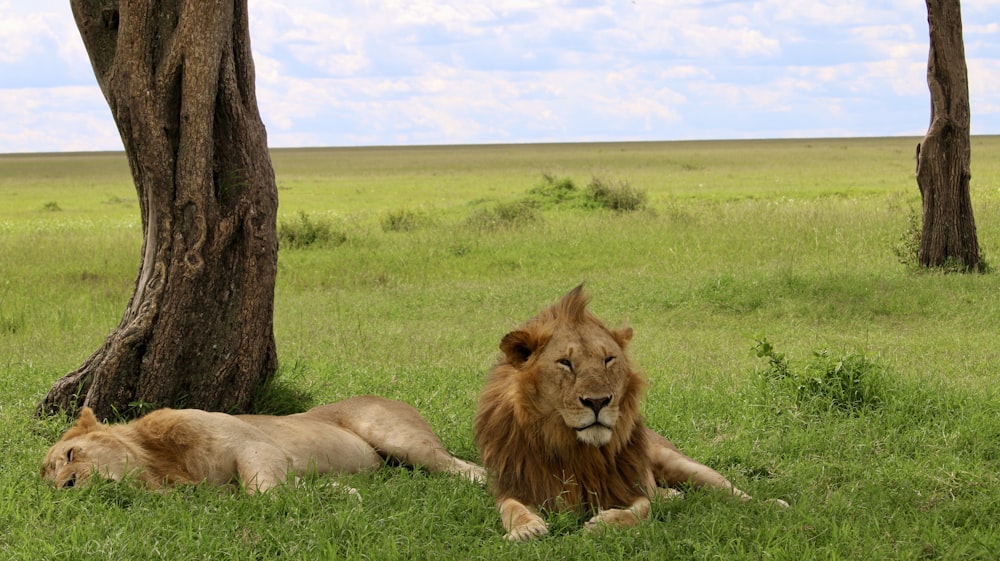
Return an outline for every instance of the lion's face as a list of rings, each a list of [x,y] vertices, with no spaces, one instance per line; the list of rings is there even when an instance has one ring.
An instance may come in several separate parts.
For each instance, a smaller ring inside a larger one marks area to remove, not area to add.
[[[57,488],[80,487],[89,484],[94,476],[105,479],[120,480],[126,472],[129,454],[127,446],[97,421],[89,409],[85,408],[75,426],[67,432],[61,440],[51,447],[43,461],[41,472],[43,478],[51,480]]]
[[[543,417],[558,416],[567,431],[571,431],[579,442],[597,447],[608,444],[618,429],[624,411],[630,423],[634,420],[633,412],[622,409],[635,407],[635,393],[641,390],[643,382],[631,371],[625,349],[633,334],[631,327],[611,331],[585,309],[586,298],[571,292],[555,309],[552,318],[536,318],[535,324],[507,334],[500,344],[509,364],[531,377],[533,390],[524,394]],[[631,425],[622,430],[631,431]]]

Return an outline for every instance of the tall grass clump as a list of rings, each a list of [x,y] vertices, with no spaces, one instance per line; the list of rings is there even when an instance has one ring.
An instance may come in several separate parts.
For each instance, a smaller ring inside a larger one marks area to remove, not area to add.
[[[525,196],[521,199],[522,203],[533,208],[544,209],[569,206],[574,207],[581,206],[582,198],[582,192],[577,187],[572,179],[568,177],[558,177],[550,173],[544,172],[540,183],[528,190]]]
[[[909,270],[915,270],[919,269],[919,253],[922,235],[922,226],[921,219],[917,212],[911,208],[906,229],[897,241],[892,248],[899,262]]]
[[[479,209],[466,219],[466,225],[476,229],[491,230],[515,227],[527,224],[539,220],[539,214],[533,207],[521,201],[499,203],[490,208]]]
[[[473,228],[489,230],[519,226],[539,220],[541,211],[557,209],[610,210],[618,212],[629,212],[644,209],[648,198],[645,191],[634,188],[626,181],[614,182],[594,177],[585,189],[580,189],[571,178],[557,176],[547,172],[542,175],[541,182],[528,190],[521,198],[513,202],[498,203],[492,207],[478,210],[468,217],[466,224]],[[388,226],[383,222],[383,229],[397,231],[411,229],[408,224],[409,216],[399,215],[390,215],[399,225]]]
[[[648,198],[645,191],[632,186],[626,181],[614,181],[594,176],[585,189],[578,188],[572,179],[567,177],[560,178],[550,173],[543,173],[542,182],[530,189],[521,201],[525,205],[540,209],[563,208],[602,209],[623,212],[639,211],[645,208]]]
[[[883,365],[859,352],[850,352],[835,357],[827,348],[813,352],[809,360],[799,369],[793,369],[783,353],[779,353],[765,337],[757,341],[753,348],[757,357],[766,360],[767,366],[759,372],[763,393],[773,401],[791,400],[796,408],[817,412],[838,411],[848,413],[857,413],[868,410],[878,410],[885,402],[888,395],[887,371]]]
[[[432,218],[427,214],[409,209],[398,209],[387,213],[381,220],[381,227],[384,232],[410,232],[433,223]]]
[[[588,185],[586,193],[588,198],[601,208],[621,212],[630,212],[643,210],[646,206],[648,196],[645,191],[633,187],[626,181],[612,182],[595,176]]]
[[[12,311],[6,297],[6,289],[0,293],[0,333],[3,333],[12,335],[16,334],[24,329],[26,325],[26,319],[23,311]]]
[[[326,219],[316,219],[304,212],[300,211],[295,220],[283,221],[279,224],[278,231],[279,243],[281,247],[299,249],[314,246],[334,246],[343,244],[347,239],[347,235],[335,229],[332,223]]]

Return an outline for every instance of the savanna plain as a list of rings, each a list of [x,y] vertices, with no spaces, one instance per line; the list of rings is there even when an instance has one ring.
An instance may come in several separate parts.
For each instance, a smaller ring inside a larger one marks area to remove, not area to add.
[[[9,560],[142,559],[996,559],[1000,548],[1000,345],[1000,137],[973,137],[971,192],[981,246],[993,272],[967,275],[914,268],[914,225],[921,203],[913,175],[915,138],[301,149],[272,151],[279,192],[279,264],[274,321],[280,364],[277,382],[258,400],[261,412],[284,413],[371,392],[406,401],[420,409],[453,454],[475,460],[472,425],[478,395],[503,335],[583,281],[592,298],[591,309],[609,324],[635,327],[631,355],[651,382],[643,408],[647,424],[757,498],[784,498],[788,510],[757,501],[741,504],[718,492],[689,490],[681,500],[655,500],[650,520],[632,529],[588,533],[575,515],[549,515],[551,535],[526,544],[508,544],[486,489],[453,477],[397,468],[334,478],[360,491],[361,502],[322,476],[257,497],[203,485],[156,493],[114,483],[57,492],[38,477],[40,460],[71,420],[34,418],[34,408],[54,381],[83,362],[118,322],[133,288],[142,242],[140,212],[123,153],[0,155],[0,556]]]

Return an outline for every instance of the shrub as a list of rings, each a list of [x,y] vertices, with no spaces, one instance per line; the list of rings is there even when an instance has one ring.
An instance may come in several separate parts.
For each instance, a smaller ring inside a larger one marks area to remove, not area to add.
[[[391,211],[382,219],[381,224],[383,231],[388,232],[407,232],[415,230],[432,222],[428,215],[408,209],[399,209],[401,210]]]
[[[586,189],[578,189],[571,178],[559,178],[546,172],[542,178],[542,182],[528,191],[523,203],[534,208],[550,209],[555,207],[593,209],[605,209],[622,212],[629,212],[644,209],[647,201],[646,192],[632,187],[627,181],[613,182],[597,177],[592,178]]]
[[[521,203],[536,208],[550,208],[567,205],[578,206],[583,198],[583,193],[577,188],[572,179],[567,177],[559,178],[547,172],[542,175],[542,182],[529,190]]]
[[[474,213],[466,220],[466,224],[472,227],[482,229],[489,229],[508,228],[523,225],[538,220],[538,214],[531,206],[522,201],[508,203],[499,203],[492,208],[482,209]]]
[[[912,270],[919,268],[919,255],[922,233],[922,224],[920,216],[911,208],[907,228],[893,247],[893,251],[901,264]]]
[[[326,219],[315,220],[304,212],[300,211],[297,216],[297,220],[291,221],[283,221],[279,224],[278,231],[279,245],[288,248],[303,248],[318,245],[340,245],[347,241],[347,235],[334,229],[332,223]]]
[[[630,212],[644,209],[647,201],[647,195],[645,191],[633,187],[626,181],[621,181],[616,184],[594,176],[587,188],[587,198],[595,203],[598,207],[620,212]]]
[[[880,408],[886,400],[888,392],[887,375],[885,367],[861,353],[853,352],[835,358],[828,350],[815,351],[810,360],[800,371],[793,370],[784,355],[776,351],[771,343],[764,339],[759,339],[753,349],[758,357],[768,360],[767,368],[761,371],[761,382],[769,398],[792,398],[798,407],[818,412],[837,411],[851,413]]]

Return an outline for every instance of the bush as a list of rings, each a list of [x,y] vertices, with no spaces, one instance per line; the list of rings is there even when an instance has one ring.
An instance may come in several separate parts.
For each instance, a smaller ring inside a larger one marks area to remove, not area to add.
[[[647,201],[647,195],[645,191],[634,188],[625,180],[615,184],[594,176],[587,188],[587,197],[598,207],[620,212],[630,212],[644,209]]]
[[[622,212],[630,212],[644,209],[647,201],[647,195],[645,191],[632,187],[627,181],[613,182],[597,177],[592,178],[586,189],[582,190],[577,188],[571,178],[559,178],[549,173],[545,173],[542,178],[542,182],[528,191],[526,197],[522,200],[523,204],[536,208],[548,209],[556,207],[594,209],[605,209]]]
[[[381,225],[383,232],[407,232],[415,230],[432,222],[428,215],[408,209],[402,209],[389,212],[387,216],[382,219]]]
[[[808,409],[818,412],[837,411],[852,413],[880,408],[888,397],[887,370],[880,364],[861,353],[853,352],[837,357],[832,356],[828,350],[815,351],[809,362],[799,371],[793,370],[783,354],[776,352],[772,344],[765,339],[759,339],[753,349],[758,357],[768,360],[768,367],[760,372],[765,393],[771,398],[792,398],[797,407]]]
[[[508,228],[523,225],[538,220],[538,214],[531,206],[522,201],[508,203],[499,203],[492,208],[482,209],[472,214],[466,221],[467,226],[482,229],[489,229]]]
[[[919,268],[919,255],[922,233],[922,224],[921,219],[917,212],[911,208],[909,217],[907,230],[903,233],[897,242],[893,247],[893,251],[897,257],[900,263],[909,269],[915,270]]]
[[[582,192],[577,188],[572,179],[567,177],[559,178],[549,173],[543,173],[542,182],[529,190],[522,203],[531,207],[547,209],[559,206],[578,206],[583,198]]]
[[[280,222],[278,230],[279,245],[288,248],[303,248],[315,245],[340,245],[347,241],[347,236],[342,232],[335,230],[331,222],[327,220],[314,220],[307,213],[299,211],[296,221]]]

